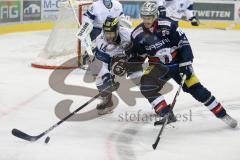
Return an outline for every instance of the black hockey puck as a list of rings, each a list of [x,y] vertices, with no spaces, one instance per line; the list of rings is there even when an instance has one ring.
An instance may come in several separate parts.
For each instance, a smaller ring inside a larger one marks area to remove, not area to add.
[[[45,143],[47,144],[49,142],[50,138],[49,135],[47,138],[46,136]]]

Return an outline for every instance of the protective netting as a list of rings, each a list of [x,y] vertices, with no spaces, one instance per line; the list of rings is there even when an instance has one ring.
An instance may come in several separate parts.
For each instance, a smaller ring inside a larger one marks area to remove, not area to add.
[[[69,5],[65,5],[60,7],[59,15],[54,28],[50,34],[50,35],[44,48],[38,56],[35,61],[32,65],[33,67],[53,69],[56,68],[75,68],[80,66],[80,62],[81,50],[80,44],[76,36],[77,31],[78,27],[78,22],[77,22],[74,14],[72,9]],[[74,8],[78,16],[79,21],[81,21],[82,17],[82,13],[92,4],[88,3],[82,3],[84,4],[79,4],[74,6]],[[64,63],[73,58],[77,59],[76,60],[66,64]]]

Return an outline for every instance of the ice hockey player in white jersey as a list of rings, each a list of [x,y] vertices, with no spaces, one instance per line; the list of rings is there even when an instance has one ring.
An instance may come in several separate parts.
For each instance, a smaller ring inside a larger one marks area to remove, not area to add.
[[[158,0],[155,2],[157,2],[159,13],[159,17],[165,17],[165,16],[170,18],[177,22],[182,19],[185,19],[190,21],[193,26],[199,26],[200,23],[196,16],[194,16],[193,11],[193,2],[189,0]]]
[[[103,25],[103,30],[99,36],[96,39],[97,50],[96,50],[94,59],[90,66],[90,68],[93,74],[96,75],[96,85],[99,91],[102,92],[102,102],[97,105],[97,110],[99,115],[106,114],[113,110],[113,104],[111,91],[112,93],[113,89],[108,90],[108,88],[112,86],[119,86],[118,82],[114,82],[115,75],[113,73],[118,72],[116,75],[121,75],[125,73],[125,70],[121,70],[121,67],[116,69],[114,66],[116,61],[118,63],[118,67],[121,60],[126,60],[126,56],[125,51],[128,47],[130,45],[130,41],[131,29],[119,26],[119,19],[108,16],[105,21]],[[117,88],[115,87],[114,90]]]
[[[93,1],[92,7],[85,12],[84,15],[83,19],[83,23],[88,23],[93,25],[93,29],[90,34],[92,41],[96,39],[96,38],[101,32],[103,24],[107,17],[107,16],[118,17],[122,15],[123,14],[123,10],[122,6],[120,2],[116,0],[99,0],[94,2]]]
[[[83,22],[82,27],[79,28],[80,32],[87,32],[84,34],[89,35],[90,33],[90,37],[93,42],[99,34],[100,34],[102,30],[102,26],[107,16],[118,17],[124,17],[123,12],[122,4],[119,1],[115,0],[99,0],[94,2],[93,3],[90,9],[87,10],[84,14],[83,18]],[[85,51],[85,53],[83,56],[83,63],[84,65],[89,57],[87,53]],[[122,18],[123,22],[127,22],[124,24],[128,23],[124,18]],[[130,22],[129,23],[129,25],[131,25]]]

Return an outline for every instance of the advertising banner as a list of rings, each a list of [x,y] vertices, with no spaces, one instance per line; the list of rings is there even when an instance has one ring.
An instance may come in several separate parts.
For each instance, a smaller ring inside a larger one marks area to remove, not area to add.
[[[24,0],[23,3],[23,21],[39,20],[41,20],[41,1],[39,0]]]
[[[234,4],[220,3],[204,3],[200,2],[202,3],[194,3],[194,13],[199,19],[210,20],[234,20],[234,15],[235,11]]]
[[[62,0],[0,0],[0,24],[9,23],[16,23],[28,21],[38,21],[53,22],[57,20],[58,15],[60,8],[60,4]],[[229,20],[227,21],[240,20],[240,2],[232,2],[228,1],[224,2],[216,2],[212,3],[204,1],[195,1],[194,6],[194,14],[199,17],[200,20],[205,20],[222,21]],[[123,6],[123,11],[126,16],[130,16],[133,19],[140,19],[140,14],[141,6],[145,1],[141,0],[137,1],[131,0],[120,0]]]
[[[17,22],[19,22],[21,17],[21,1],[0,1],[0,23]]]
[[[43,15],[42,17],[43,21],[54,21],[58,18],[57,17],[59,11],[60,5],[59,7],[60,3],[60,0],[42,0],[43,11]]]

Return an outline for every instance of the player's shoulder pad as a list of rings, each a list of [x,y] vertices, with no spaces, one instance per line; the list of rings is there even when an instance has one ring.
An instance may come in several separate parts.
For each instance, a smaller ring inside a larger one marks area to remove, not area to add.
[[[101,44],[105,43],[105,41],[104,36],[102,31],[97,37],[96,40],[96,45],[99,46],[97,45],[101,46]]]
[[[115,12],[122,12],[123,8],[121,3],[119,1],[115,0],[113,2],[112,0],[113,6],[113,8]]]
[[[170,28],[171,28],[173,24],[173,21],[169,20],[171,19],[164,18],[160,18],[157,20],[157,25],[160,27],[162,27],[167,28],[165,27]]]
[[[104,35],[103,36],[103,31],[95,38],[98,39],[103,39]]]
[[[130,39],[131,35],[132,29],[131,29],[124,27],[119,27],[119,32],[121,40],[121,41],[125,41],[129,42],[131,38]]]
[[[167,18],[159,18],[157,22],[158,28],[158,29],[163,30],[167,30],[165,31],[171,32],[177,29],[178,28],[178,24],[177,22],[172,20],[173,19]],[[169,34],[171,34],[170,32]]]
[[[100,9],[98,8],[102,5],[102,1],[94,1],[92,4],[93,9]]]
[[[141,37],[141,36],[144,32],[143,27],[142,29],[142,24],[138,25],[132,32],[131,37],[134,39],[138,38],[136,37]]]
[[[112,0],[112,3],[117,6],[122,6],[122,5],[119,1],[115,0]]]

